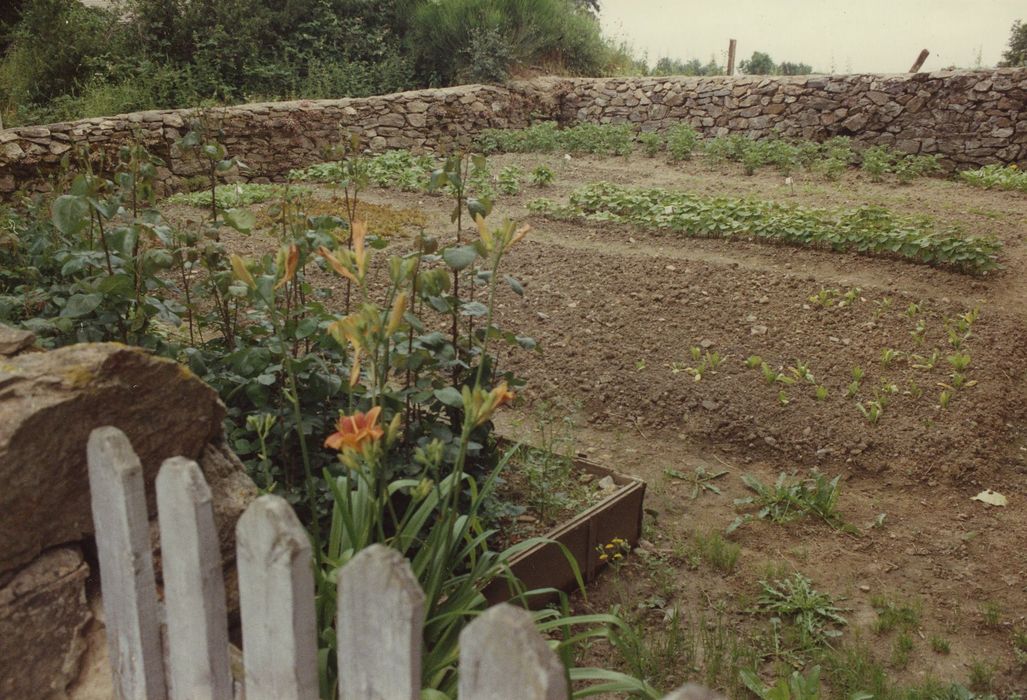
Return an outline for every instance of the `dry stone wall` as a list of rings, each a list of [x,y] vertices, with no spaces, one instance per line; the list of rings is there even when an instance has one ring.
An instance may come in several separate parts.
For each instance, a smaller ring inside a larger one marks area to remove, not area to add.
[[[249,167],[235,177],[258,181],[282,180],[291,169],[324,160],[326,151],[346,131],[356,132],[371,149],[442,149],[469,142],[483,128],[521,128],[534,120],[553,119],[563,122],[630,122],[642,130],[661,130],[686,121],[710,136],[737,134],[763,138],[772,134],[818,140],[837,135],[852,136],[858,143],[888,145],[909,153],[940,154],[947,168],[964,168],[996,162],[1027,162],[1027,68],[981,71],[883,75],[689,77],[586,79],[544,78],[501,86],[472,86],[416,91],[368,98],[250,104],[208,111],[205,116],[223,130],[222,143]],[[77,143],[111,155],[131,139],[140,139],[167,164],[160,177],[169,188],[200,171],[201,163],[178,150],[175,143],[201,114],[193,109],[145,112],[56,124],[0,130],[0,196],[19,190],[44,190]]]
[[[111,161],[121,146],[137,138],[166,163],[159,176],[168,185],[201,172],[203,166],[194,156],[181,152],[174,143],[200,118],[223,132],[219,140],[247,167],[236,176],[257,182],[283,179],[291,169],[326,160],[326,148],[338,143],[346,131],[361,135],[364,144],[377,151],[402,148],[418,150],[447,148],[457,143],[469,143],[475,133],[486,128],[517,128],[530,124],[532,110],[548,103],[550,113],[556,112],[556,103],[538,88],[514,90],[493,86],[464,86],[453,88],[417,91],[368,98],[250,104],[206,111],[190,110],[151,111],[40,126],[22,127],[0,131],[0,194],[22,189],[45,189],[47,177],[59,172],[61,160],[74,152],[75,145],[85,143]]]
[[[686,120],[709,137],[739,134],[760,138],[775,135],[820,141],[833,136],[848,136],[865,145],[886,145],[911,154],[940,154],[948,167],[974,167],[988,163],[1027,160],[1027,69],[1003,69],[988,71],[879,75],[845,75],[778,77],[640,78],[574,80],[570,91],[562,97],[562,121],[631,122],[646,130],[661,130]]]

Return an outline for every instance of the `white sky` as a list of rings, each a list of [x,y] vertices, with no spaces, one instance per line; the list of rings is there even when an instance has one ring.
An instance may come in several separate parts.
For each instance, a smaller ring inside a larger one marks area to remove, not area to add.
[[[759,50],[769,53],[775,62],[789,61],[810,63],[817,72],[907,72],[922,48],[932,51],[923,70],[936,70],[949,66],[974,67],[980,50],[982,66],[995,66],[1007,45],[1011,26],[1015,19],[1027,20],[1027,0],[601,0],[600,20],[607,35],[625,41],[639,54],[647,53],[650,66],[663,56],[684,60],[698,58],[705,64],[714,53],[719,63],[725,64],[729,38],[738,39],[738,62]]]

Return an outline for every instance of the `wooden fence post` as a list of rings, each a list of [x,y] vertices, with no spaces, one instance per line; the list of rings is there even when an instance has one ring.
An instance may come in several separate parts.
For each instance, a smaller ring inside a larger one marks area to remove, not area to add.
[[[101,591],[105,610],[107,639],[116,697],[120,700],[162,700],[166,697],[160,625],[149,535],[142,467],[125,434],[114,427],[101,427],[92,431],[86,446],[93,518],[101,575]]]
[[[198,465],[191,460],[176,457],[164,461],[156,480],[162,556],[168,643],[168,695],[171,700],[233,700],[229,660],[225,592],[217,530],[215,524],[210,490]]]
[[[316,628],[311,548],[307,533],[286,501],[278,496],[266,495],[254,501],[239,519],[236,529],[237,553],[245,675],[244,687],[247,700],[318,700]]]
[[[567,700],[568,690],[563,666],[555,653],[536,630],[530,612],[504,603],[487,610],[460,633],[459,700],[498,700],[515,696],[520,700]]]
[[[929,57],[930,53],[928,49],[923,49],[918,56],[914,63],[911,67],[908,73],[917,73],[921,68],[927,59]]]
[[[730,39],[729,44],[727,64],[727,69],[726,71],[728,76],[733,76],[735,71],[736,48],[737,44],[736,39]]]
[[[409,562],[397,551],[379,544],[374,544],[358,553],[338,574],[337,627],[339,683],[339,700],[419,700],[421,686],[421,653],[424,607],[424,594],[412,572]],[[375,640],[374,644],[368,644],[369,639]]]

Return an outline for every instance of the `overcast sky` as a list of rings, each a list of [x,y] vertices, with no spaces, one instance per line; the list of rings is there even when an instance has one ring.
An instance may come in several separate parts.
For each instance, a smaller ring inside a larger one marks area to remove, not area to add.
[[[632,46],[636,53],[647,53],[650,65],[663,56],[685,60],[697,58],[705,62],[714,54],[719,63],[725,63],[729,38],[738,39],[738,61],[761,49],[777,61],[805,62],[821,72],[907,72],[922,48],[932,51],[923,70],[936,70],[953,65],[973,68],[979,55],[983,66],[995,66],[1007,45],[1011,26],[1015,19],[1027,20],[1027,0],[601,0],[600,19],[607,34]]]

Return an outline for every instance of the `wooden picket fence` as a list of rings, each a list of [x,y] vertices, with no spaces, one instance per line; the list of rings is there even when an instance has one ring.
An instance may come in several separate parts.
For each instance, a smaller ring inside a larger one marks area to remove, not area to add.
[[[179,457],[164,461],[156,481],[163,569],[164,615],[160,614],[149,537],[149,525],[141,464],[124,432],[110,426],[93,430],[88,442],[88,468],[110,657],[116,699],[123,700],[261,700],[318,700],[318,686],[315,606],[311,546],[306,532],[286,500],[269,494],[255,500],[238,521],[236,531],[244,674],[241,694],[231,676],[224,581],[210,490],[196,462]],[[375,544],[356,555],[338,574],[337,636],[340,700],[420,700],[421,654],[424,596],[405,558],[390,548]],[[561,662],[535,629],[528,611],[503,603],[487,610],[460,633],[459,690],[461,700],[567,700],[568,692]],[[686,685],[664,700],[703,700],[717,697],[705,689]],[[166,626],[167,650],[162,639],[162,617]]]

